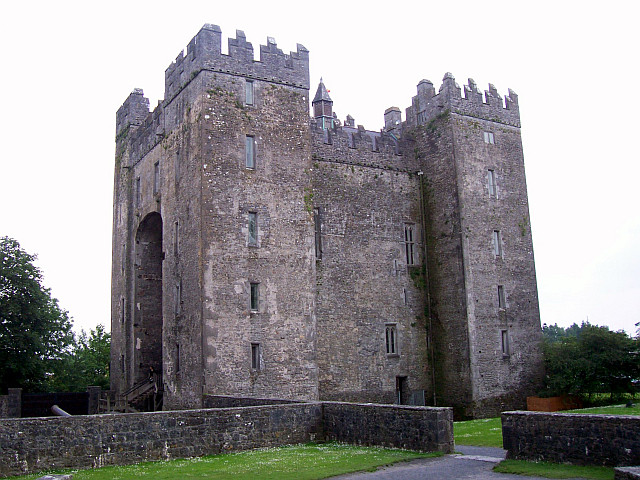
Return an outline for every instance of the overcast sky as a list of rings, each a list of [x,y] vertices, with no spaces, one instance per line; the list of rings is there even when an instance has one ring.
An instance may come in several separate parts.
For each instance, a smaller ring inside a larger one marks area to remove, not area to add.
[[[445,72],[452,72],[461,87],[471,76],[484,91],[493,82],[503,97],[509,87],[519,94],[524,149],[542,323],[566,326],[584,320],[633,333],[640,318],[640,222],[639,206],[640,156],[637,147],[640,107],[638,47],[638,1],[427,1],[409,2],[197,1],[31,1],[3,2],[0,19],[2,113],[0,117],[0,234],[16,238],[28,252],[38,254],[46,285],[74,319],[77,329],[110,324],[110,281],[115,112],[135,86],[143,89],[153,108],[164,95],[164,70],[206,22],[220,25],[224,39],[243,29],[256,54],[270,35],[286,53],[301,43],[310,51],[311,96],[322,75],[340,120],[350,114],[370,131],[382,128],[384,109],[395,105],[405,112],[421,78],[431,79],[438,89]]]

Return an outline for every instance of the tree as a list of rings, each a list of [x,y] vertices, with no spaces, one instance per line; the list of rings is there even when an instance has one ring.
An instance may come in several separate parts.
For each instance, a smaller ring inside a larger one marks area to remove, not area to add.
[[[90,385],[99,386],[105,389],[109,389],[110,335],[101,324],[87,334],[83,329],[78,336],[74,336],[73,349],[56,361],[53,373],[48,379],[49,390],[54,391],[76,392],[83,391]]]
[[[54,363],[68,352],[72,344],[73,336],[71,332],[72,322],[65,310],[60,308],[56,299],[51,297],[50,290],[42,286],[42,273],[33,263],[37,256],[26,253],[15,239],[0,236],[0,393],[5,393],[8,387],[20,387],[29,392],[46,390],[48,376],[51,372]]]
[[[634,391],[633,381],[640,377],[640,354],[639,341],[628,336],[624,331],[612,332],[606,327],[592,325],[584,321],[580,327],[576,324],[564,329],[556,325],[543,327],[545,365],[546,372],[545,393],[550,395],[573,394],[609,393],[613,396],[623,393]]]

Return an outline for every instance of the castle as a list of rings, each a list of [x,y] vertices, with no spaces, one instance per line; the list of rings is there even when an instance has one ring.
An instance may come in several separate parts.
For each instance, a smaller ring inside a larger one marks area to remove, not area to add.
[[[342,124],[333,112],[333,103],[322,81],[310,99],[309,52],[301,45],[287,56],[270,37],[257,62],[243,32],[228,40],[228,54],[221,54],[221,28],[206,24],[165,72],[165,97],[152,112],[142,90],[135,88],[117,112],[113,235],[111,385],[116,392],[128,391],[155,370],[165,409],[199,408],[206,395],[452,406],[459,417],[481,417],[524,406],[525,397],[537,391],[542,377],[541,331],[517,97],[513,90],[503,99],[492,85],[483,95],[471,79],[462,91],[449,73],[437,92],[431,81],[421,80],[403,121],[398,107],[387,108],[380,132],[357,127],[350,115]]]

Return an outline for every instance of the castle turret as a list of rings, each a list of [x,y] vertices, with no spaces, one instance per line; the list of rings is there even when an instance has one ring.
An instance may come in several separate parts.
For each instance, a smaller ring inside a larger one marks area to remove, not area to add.
[[[314,113],[314,117],[319,125],[321,125],[323,129],[333,128],[334,124],[333,123],[334,119],[332,109],[333,102],[330,97],[321,77],[318,88],[312,103]]]

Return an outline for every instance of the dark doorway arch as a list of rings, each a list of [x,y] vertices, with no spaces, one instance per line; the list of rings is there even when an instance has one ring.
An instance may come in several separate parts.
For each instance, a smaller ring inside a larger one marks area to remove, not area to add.
[[[164,256],[162,244],[163,228],[161,214],[154,212],[147,215],[140,224],[136,233],[135,297],[133,330],[134,336],[134,375],[133,384],[149,378],[152,371],[159,377],[162,373],[162,342],[163,326],[162,303],[163,290],[162,279],[162,265]]]

